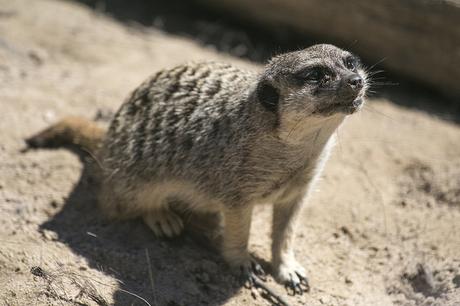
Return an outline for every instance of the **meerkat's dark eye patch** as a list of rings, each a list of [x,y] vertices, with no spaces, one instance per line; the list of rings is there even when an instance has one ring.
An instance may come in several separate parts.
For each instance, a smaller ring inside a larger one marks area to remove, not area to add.
[[[294,74],[294,76],[297,82],[301,85],[305,83],[316,84],[318,84],[322,82],[326,79],[330,79],[331,75],[331,74],[330,70],[326,67],[320,66],[313,66],[299,71]]]
[[[344,59],[344,64],[346,68],[352,71],[356,71],[360,64],[359,58],[353,55],[350,55]]]
[[[257,89],[257,97],[259,101],[262,105],[264,107],[268,110],[275,113],[278,109],[279,99],[279,94],[277,89],[267,81],[261,81],[258,86]]]

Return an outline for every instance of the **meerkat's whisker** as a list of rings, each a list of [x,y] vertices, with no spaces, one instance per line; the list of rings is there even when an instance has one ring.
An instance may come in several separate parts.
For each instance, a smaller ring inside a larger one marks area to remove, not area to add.
[[[384,57],[378,61],[374,64],[369,67],[368,69],[369,71],[372,70],[372,69],[386,60],[386,57]]]

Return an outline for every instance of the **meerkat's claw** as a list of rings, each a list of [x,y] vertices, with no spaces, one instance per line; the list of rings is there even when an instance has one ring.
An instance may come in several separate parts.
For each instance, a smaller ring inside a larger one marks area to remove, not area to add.
[[[308,292],[310,287],[309,286],[307,278],[297,273],[294,277],[291,273],[290,276],[290,281],[286,283],[285,282],[285,287],[288,292],[288,294],[293,295],[301,295],[305,292]]]
[[[250,273],[244,275],[243,277],[244,285],[245,288],[250,289],[254,287],[255,285],[257,276],[252,272],[248,272]]]
[[[249,260],[248,262],[241,265],[240,266],[240,277],[246,288],[252,288],[257,282],[256,278],[257,279],[259,279],[263,281],[266,281],[266,274],[263,269],[262,266],[255,261],[253,260]]]
[[[251,261],[252,269],[255,273],[261,280],[266,281],[266,274],[261,265],[254,261]]]
[[[307,289],[308,292],[310,288],[310,286],[308,280],[309,279],[305,276],[303,275],[299,275],[298,273],[299,280],[300,278],[300,283],[306,287]]]
[[[310,288],[307,276],[303,267],[295,260],[292,260],[280,265],[278,268],[277,278],[280,282],[285,284],[286,289],[290,295],[301,295],[305,292],[308,292]]]
[[[184,226],[181,217],[172,211],[167,209],[165,210],[160,210],[151,212],[146,215],[143,219],[147,226],[154,232],[155,236],[160,237],[165,237],[171,238],[180,235],[183,230]]]
[[[244,284],[244,287],[251,290],[251,294],[255,299],[258,294],[257,291],[263,292],[261,296],[269,300],[273,303],[277,305],[284,306],[291,306],[284,298],[271,288],[265,283],[266,279],[266,275],[263,269],[260,264],[253,260],[251,260],[246,263],[240,266],[240,271],[242,280]]]

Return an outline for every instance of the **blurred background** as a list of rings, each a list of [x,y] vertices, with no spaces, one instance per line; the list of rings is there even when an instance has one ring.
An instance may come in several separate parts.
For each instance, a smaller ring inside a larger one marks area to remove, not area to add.
[[[24,151],[24,139],[65,116],[75,115],[107,122],[130,92],[155,71],[189,61],[215,60],[257,70],[273,55],[310,46],[316,43],[331,43],[356,53],[375,74],[369,98],[363,110],[349,118],[337,134],[338,144],[327,165],[319,189],[302,215],[297,238],[296,255],[307,270],[312,286],[312,292],[293,298],[269,276],[268,284],[294,305],[460,305],[460,0],[326,0],[192,0],[188,1],[170,0],[0,0],[0,225],[0,303],[14,305],[272,305],[262,294],[255,300],[250,291],[241,287],[218,256],[187,235],[173,241],[157,240],[139,220],[112,223],[100,217],[95,198],[96,186],[87,175],[83,160],[65,149]],[[270,207],[256,209],[250,250],[270,272]]]
[[[460,1],[383,0],[371,3],[363,0],[343,1],[332,0],[286,1],[265,0],[247,1],[242,0],[230,1],[225,0],[215,1],[198,0],[184,1],[177,0],[163,1],[136,0],[128,2],[121,0],[78,0],[99,13],[108,15],[127,23],[160,30],[172,34],[190,38],[208,48],[259,63],[265,63],[271,56],[284,52],[300,49],[316,43],[330,43],[358,54],[377,74],[374,79],[374,93],[384,95],[409,91],[441,97],[446,108],[430,107],[423,98],[416,106],[424,108],[456,121],[460,114],[459,98],[460,88],[457,81],[460,77]],[[392,99],[407,106],[414,106],[406,99],[399,99],[397,94]]]

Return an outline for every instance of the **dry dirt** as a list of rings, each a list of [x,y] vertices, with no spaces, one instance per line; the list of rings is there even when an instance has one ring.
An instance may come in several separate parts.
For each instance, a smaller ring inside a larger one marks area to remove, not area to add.
[[[99,14],[75,2],[43,0],[0,0],[0,245],[0,304],[7,305],[270,305],[260,294],[254,300],[250,290],[240,286],[217,255],[199,245],[187,235],[172,241],[157,240],[140,221],[109,223],[99,216],[90,179],[82,173],[84,167],[78,156],[64,149],[21,152],[24,139],[63,116],[71,114],[92,118],[100,110],[115,110],[132,89],[155,70],[191,60],[216,59],[247,66],[255,65],[204,48],[191,40],[154,30],[126,24]],[[292,305],[460,305],[460,127],[455,122],[436,118],[428,112],[400,106],[394,99],[370,98],[367,108],[347,121],[338,133],[339,143],[327,166],[318,190],[303,213],[295,250],[298,259],[307,269],[312,287],[311,293],[287,298]],[[269,262],[269,232],[270,208],[261,206],[255,213],[251,242],[251,251],[264,262]],[[408,93],[399,97],[407,105],[418,105],[420,96]],[[286,297],[286,291],[269,277],[267,284]]]

